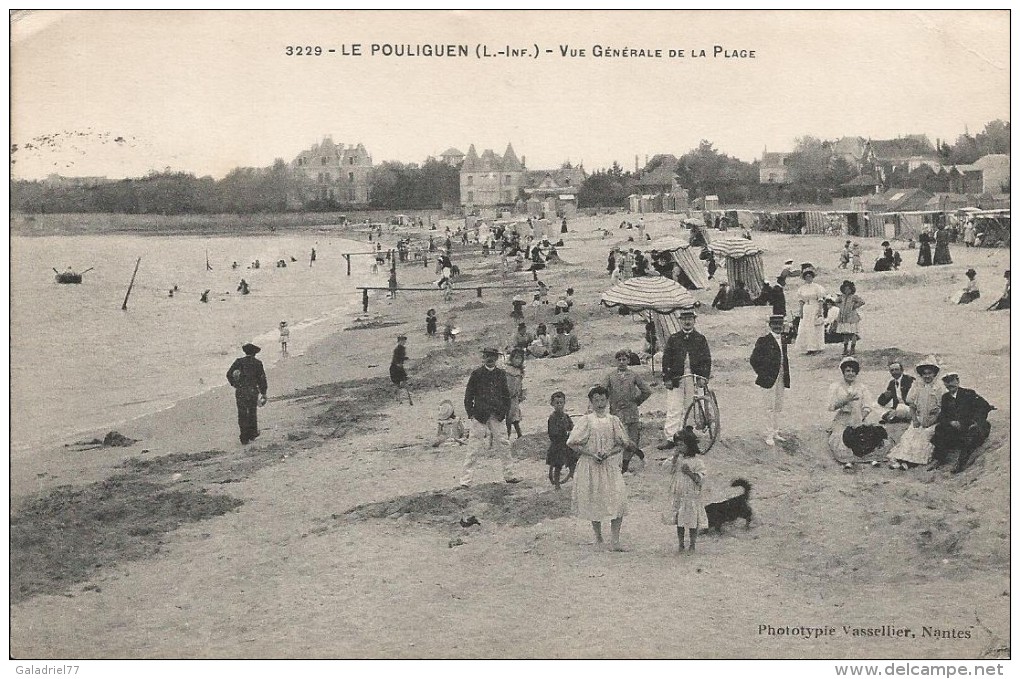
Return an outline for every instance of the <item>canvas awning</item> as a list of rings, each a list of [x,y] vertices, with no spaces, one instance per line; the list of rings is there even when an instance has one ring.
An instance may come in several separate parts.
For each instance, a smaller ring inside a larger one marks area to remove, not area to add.
[[[763,249],[752,241],[744,238],[726,238],[714,240],[707,245],[715,254],[730,258],[738,259],[750,255],[756,255],[762,253]]]
[[[706,272],[694,250],[689,244],[682,239],[674,236],[664,236],[648,244],[648,250],[663,252],[669,252],[671,257],[678,265],[697,290],[707,288],[709,283]]]

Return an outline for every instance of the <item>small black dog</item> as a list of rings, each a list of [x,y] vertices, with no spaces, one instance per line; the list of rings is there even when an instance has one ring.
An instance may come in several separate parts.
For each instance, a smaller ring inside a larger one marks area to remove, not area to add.
[[[745,528],[749,528],[753,513],[749,503],[751,484],[743,479],[737,479],[732,482],[731,487],[741,487],[744,491],[741,495],[719,502],[711,504],[705,506],[709,529],[715,528],[717,532],[721,532],[723,524],[734,521],[739,518],[745,519],[746,523]]]

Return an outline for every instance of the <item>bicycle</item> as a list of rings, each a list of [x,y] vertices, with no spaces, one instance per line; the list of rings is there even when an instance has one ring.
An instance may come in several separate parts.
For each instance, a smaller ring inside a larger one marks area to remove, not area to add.
[[[707,453],[718,439],[721,431],[720,413],[717,399],[713,391],[709,388],[707,379],[701,376],[693,374],[680,376],[679,380],[692,379],[695,392],[692,403],[686,409],[683,420],[683,427],[691,426],[696,433],[707,435],[707,442],[702,449],[702,453]]]

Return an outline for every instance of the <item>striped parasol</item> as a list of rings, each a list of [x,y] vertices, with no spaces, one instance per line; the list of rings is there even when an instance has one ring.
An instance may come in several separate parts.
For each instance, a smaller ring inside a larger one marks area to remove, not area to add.
[[[765,250],[752,241],[744,238],[727,238],[723,239],[714,240],[708,244],[709,249],[718,255],[734,259],[738,259],[746,256],[760,254]]]
[[[622,306],[634,310],[645,310],[668,314],[680,309],[696,307],[698,301],[688,290],[671,279],[659,276],[641,276],[622,281],[601,295],[601,303],[608,307]]]

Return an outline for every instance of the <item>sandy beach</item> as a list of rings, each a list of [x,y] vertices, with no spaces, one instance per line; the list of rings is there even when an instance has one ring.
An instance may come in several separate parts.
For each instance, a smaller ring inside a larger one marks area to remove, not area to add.
[[[825,392],[838,377],[839,345],[830,345],[821,356],[791,356],[792,382],[783,412],[789,441],[769,448],[760,436],[764,421],[748,358],[755,339],[766,331],[767,307],[746,307],[723,313],[708,308],[716,289],[701,290],[698,327],[713,348],[713,386],[721,408],[722,437],[706,457],[712,492],[722,497],[737,476],[751,481],[755,522],[701,538],[696,555],[677,556],[674,529],[661,523],[670,477],[657,458],[666,393],[647,365],[636,367],[654,387],[642,408],[643,442],[649,458],[627,481],[629,510],[623,525],[624,554],[595,551],[589,525],[570,515],[570,484],[557,494],[546,479],[548,395],[562,389],[569,414],[583,414],[587,389],[612,369],[615,350],[642,348],[643,326],[597,303],[610,281],[605,270],[608,247],[626,237],[618,215],[572,219],[561,262],[541,272],[552,299],[573,286],[580,353],[527,362],[521,438],[512,444],[522,483],[503,484],[498,459],[482,460],[471,489],[456,487],[464,452],[459,446],[432,447],[437,405],[448,397],[463,417],[463,389],[484,345],[506,346],[513,334],[509,291],[488,290],[478,299],[472,286],[531,283],[531,273],[502,274],[499,258],[454,252],[465,290],[445,304],[438,292],[403,292],[392,300],[376,297],[358,323],[269,369],[269,404],[259,412],[262,437],[246,449],[238,444],[233,394],[220,387],[117,429],[138,443],[123,448],[35,450],[12,466],[11,654],[20,658],[986,658],[1009,657],[1009,312],[984,312],[1002,291],[1009,250],[953,247],[954,265],[921,269],[901,243],[905,265],[897,272],[848,275],[837,269],[840,238],[753,233],[772,277],[787,258],[816,264],[819,283],[832,292],[849,276],[866,302],[858,347],[863,382],[877,395],[888,381],[887,361],[898,357],[909,368],[932,352],[995,406],[991,436],[965,472],[839,468],[826,450]],[[386,371],[396,334],[407,333],[413,406],[396,402]],[[441,325],[453,313],[462,332],[453,345],[425,336],[424,313],[436,307]],[[954,306],[947,299],[976,268],[983,297],[972,305]],[[434,269],[406,265],[399,269],[401,286],[435,281]],[[644,215],[652,238],[678,231],[675,216]],[[551,305],[526,309],[528,327],[553,319]],[[809,639],[780,629],[832,626],[834,633]],[[866,267],[877,256],[879,239],[861,239]],[[472,514],[481,525],[462,529],[458,519]],[[855,634],[859,628],[884,629],[883,634]]]

